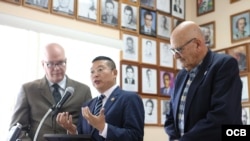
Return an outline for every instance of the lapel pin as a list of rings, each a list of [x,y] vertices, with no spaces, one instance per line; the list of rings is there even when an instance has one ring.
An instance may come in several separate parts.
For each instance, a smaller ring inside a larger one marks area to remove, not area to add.
[[[113,97],[112,96],[111,101],[114,101],[116,99]]]

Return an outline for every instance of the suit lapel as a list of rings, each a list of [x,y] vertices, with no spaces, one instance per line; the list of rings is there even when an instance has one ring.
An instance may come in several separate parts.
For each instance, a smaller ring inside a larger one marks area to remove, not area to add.
[[[104,106],[105,110],[105,114],[109,111],[110,107],[114,104],[118,97],[120,92],[119,91],[121,90],[118,86],[111,94],[107,100]]]

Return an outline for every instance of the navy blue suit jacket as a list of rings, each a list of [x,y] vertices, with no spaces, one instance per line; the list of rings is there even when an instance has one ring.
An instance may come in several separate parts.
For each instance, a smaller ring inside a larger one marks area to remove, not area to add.
[[[184,134],[180,140],[181,141],[221,141],[221,125],[226,124],[242,124],[241,119],[241,101],[242,83],[239,76],[239,72],[238,65],[236,60],[230,56],[225,54],[219,54],[209,51],[203,61],[196,76],[191,84],[187,95],[186,100],[184,115],[184,119],[185,123],[184,128]],[[180,134],[178,128],[178,107],[181,95],[185,86],[186,80],[189,73],[185,70],[181,70],[176,78],[175,85],[175,89],[174,93],[171,97],[170,108],[170,112],[166,115],[165,129],[169,136],[171,140],[180,138]]]
[[[108,128],[106,141],[112,140],[113,141],[143,141],[144,131],[144,120],[145,116],[143,104],[142,100],[139,95],[133,92],[124,91],[118,87],[112,92],[112,93],[108,99],[104,106],[105,112],[104,111],[106,123],[108,124]],[[79,134],[92,134],[92,137],[94,141],[103,141],[106,140],[99,135],[99,131],[93,128],[89,125],[82,115],[79,120],[79,123],[77,128]],[[84,106],[88,106],[92,112],[93,113],[94,108],[97,101],[97,97],[82,105]]]

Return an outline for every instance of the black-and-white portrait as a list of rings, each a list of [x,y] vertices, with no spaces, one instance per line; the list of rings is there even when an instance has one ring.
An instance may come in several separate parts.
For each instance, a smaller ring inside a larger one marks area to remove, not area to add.
[[[158,120],[157,115],[158,115],[157,110],[157,99],[149,98],[142,98],[144,106],[145,112],[145,124],[157,124],[157,118]]]
[[[142,59],[142,63],[152,64],[156,64],[156,53],[157,49],[156,45],[156,41],[152,39],[142,38],[141,41],[142,52],[141,53]]]
[[[74,10],[75,1],[69,0],[53,0],[52,6],[53,8],[53,12],[51,13],[60,13],[65,15],[74,16],[74,14],[75,8]]]
[[[246,74],[245,76],[241,76],[242,86],[243,84],[242,91],[242,99],[243,103],[244,101],[248,101],[249,99],[249,86],[248,88],[249,83],[248,81],[248,77]]]
[[[161,108],[161,124],[163,125],[165,123],[166,119],[166,115],[169,111],[170,109],[169,105],[170,101],[168,100],[161,100],[161,104],[160,102]]]
[[[162,14],[158,13],[157,16],[157,37],[162,37],[160,38],[168,39],[170,38],[170,34],[172,31],[172,18],[169,16]]]
[[[151,68],[147,68],[143,67],[141,71],[143,72],[141,72],[142,76],[142,93],[149,94],[157,94],[157,73],[156,69]]]
[[[242,110],[242,121],[243,125],[250,125],[250,110],[249,112],[250,108],[248,107],[243,107]]]
[[[122,64],[122,88],[125,90],[138,92],[138,66],[127,64]]]
[[[101,0],[101,22],[102,24],[114,26],[118,26],[118,18],[119,20],[118,16],[119,2],[114,0]]]
[[[78,18],[82,18],[83,19],[92,21],[96,22],[98,18],[98,14],[99,12],[98,10],[99,0],[78,0],[77,9],[78,9],[77,14]]]
[[[171,9],[170,6],[171,2],[170,4],[170,0],[157,0],[156,3],[156,9],[163,12],[170,13],[171,12],[170,9]]]
[[[215,46],[215,36],[214,38],[215,34],[215,22],[211,22],[206,24],[200,25],[200,26],[204,36],[205,40],[206,46],[210,48],[214,48]]]
[[[48,0],[24,0],[24,4],[32,5],[38,7],[48,9],[49,4],[48,6]]]
[[[127,34],[123,34],[123,48],[122,46],[123,53],[122,58],[125,60],[134,61],[138,61],[138,36]]]
[[[160,52],[159,51],[160,55],[160,66],[165,67],[174,68],[174,59],[173,55],[170,50],[171,47],[169,43],[163,42],[159,42],[159,46]]]
[[[185,19],[185,1],[183,0],[172,0],[172,15],[179,18],[184,19]]]
[[[122,3],[121,6],[122,7],[121,10],[121,27],[125,29],[134,30],[132,31],[137,31],[137,22],[138,10],[136,6],[134,6]]]

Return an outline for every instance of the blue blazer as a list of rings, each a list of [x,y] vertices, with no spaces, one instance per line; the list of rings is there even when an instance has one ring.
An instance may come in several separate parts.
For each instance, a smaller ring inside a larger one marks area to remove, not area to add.
[[[196,76],[190,86],[186,99],[184,118],[185,123],[184,128],[184,134],[180,140],[181,141],[221,141],[221,125],[226,124],[242,124],[241,119],[241,109],[242,111],[241,103],[242,83],[239,74],[239,70],[238,65],[236,60],[230,56],[225,54],[219,54],[212,52],[209,50],[202,63]],[[181,70],[176,78],[175,85],[175,89],[174,93],[171,97],[170,106],[170,110],[166,116],[166,121],[164,127],[169,136],[171,140],[180,138],[180,134],[178,128],[178,107],[181,95],[185,86],[186,80],[189,73],[185,70]]]
[[[139,95],[133,92],[124,91],[118,87],[112,92],[112,93],[108,99],[104,106],[105,112],[104,111],[106,123],[108,124],[108,128],[106,141],[112,140],[115,141],[143,141],[144,131],[144,120],[145,116],[143,103],[142,100]],[[79,123],[77,127],[79,135],[80,134],[91,134],[94,141],[104,141],[105,139],[99,135],[99,131],[94,128],[91,127],[83,117],[81,114],[78,124]],[[94,108],[97,101],[97,97],[82,105],[84,106],[82,107],[89,106],[90,110],[94,111]]]

